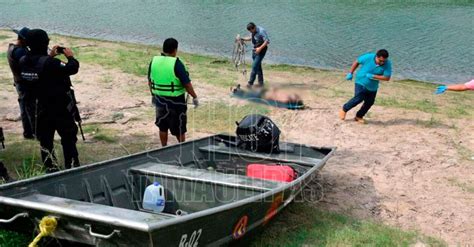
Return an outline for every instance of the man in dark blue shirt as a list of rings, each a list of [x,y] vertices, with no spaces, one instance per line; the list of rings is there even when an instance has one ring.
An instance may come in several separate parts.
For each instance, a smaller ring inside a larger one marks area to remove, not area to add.
[[[8,49],[7,53],[7,57],[13,76],[14,82],[18,95],[18,100],[20,108],[21,117],[23,128],[23,134],[24,138],[29,139],[34,139],[35,129],[34,131],[35,121],[35,110],[36,104],[33,90],[31,89],[30,85],[22,80],[20,74],[19,62],[21,58],[27,54],[26,41],[26,36],[29,30],[29,29],[25,27],[19,30],[13,30],[18,36],[17,40],[15,44],[10,43]]]
[[[266,31],[263,27],[258,26],[257,27],[255,23],[251,22],[247,25],[247,30],[251,33],[251,37],[243,38],[244,41],[251,41],[254,47],[252,51],[252,57],[253,61],[252,66],[252,71],[248,82],[248,86],[250,89],[253,85],[257,76],[258,78],[258,83],[261,88],[264,84],[264,80],[262,66],[261,66],[263,58],[264,58],[267,51],[270,40],[268,35]]]

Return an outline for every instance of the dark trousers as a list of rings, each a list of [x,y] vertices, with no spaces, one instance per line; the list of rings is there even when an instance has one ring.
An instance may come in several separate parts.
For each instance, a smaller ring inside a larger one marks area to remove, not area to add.
[[[258,78],[258,84],[263,87],[264,81],[262,66],[262,61],[265,56],[267,49],[268,48],[264,48],[259,54],[256,54],[254,49],[252,55],[253,62],[252,65],[252,70],[250,76],[249,82],[248,83],[249,85],[253,85],[256,78],[257,76]]]
[[[18,94],[18,101],[20,109],[22,123],[23,129],[23,136],[27,138],[32,138],[35,134],[35,129],[36,123],[35,119],[36,113],[36,99],[32,93],[25,90],[20,87],[19,84],[15,84],[16,89]]]
[[[355,83],[355,93],[353,98],[349,100],[346,104],[343,105],[343,109],[346,113],[347,112],[362,102],[364,102],[362,106],[358,112],[356,113],[356,117],[363,118],[372,106],[374,104],[377,92],[378,91],[371,91],[367,90],[364,86]]]
[[[38,138],[40,142],[42,159],[45,166],[49,172],[58,170],[56,157],[54,153],[54,137],[56,130],[61,138],[61,143],[63,150],[64,160],[65,164],[64,165],[66,169],[73,167],[77,167],[80,165],[78,157],[78,153],[76,145],[77,139],[78,128],[71,114],[67,110],[65,106],[64,109],[51,111],[41,109],[38,119],[38,125],[37,130]]]

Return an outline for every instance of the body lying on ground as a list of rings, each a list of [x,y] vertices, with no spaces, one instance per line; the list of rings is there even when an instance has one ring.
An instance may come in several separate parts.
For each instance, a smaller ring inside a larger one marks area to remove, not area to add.
[[[231,92],[235,94],[236,93],[240,92],[245,94],[247,98],[257,98],[265,100],[278,102],[284,104],[288,104],[303,105],[303,102],[301,98],[298,94],[285,92],[277,88],[268,88],[270,89],[262,88],[258,88],[246,90],[242,89],[239,84],[236,86],[231,88]]]

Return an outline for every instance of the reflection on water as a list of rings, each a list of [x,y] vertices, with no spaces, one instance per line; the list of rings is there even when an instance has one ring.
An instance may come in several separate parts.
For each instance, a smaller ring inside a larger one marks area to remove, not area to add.
[[[49,31],[70,35],[158,44],[168,37],[174,37],[181,41],[180,47],[185,50],[226,56],[230,56],[233,39],[237,33],[246,34],[245,27],[248,21],[253,21],[265,27],[270,34],[272,43],[267,56],[267,61],[308,65],[327,68],[347,69],[356,56],[366,52],[382,48],[389,49],[394,65],[394,73],[400,77],[434,81],[463,81],[473,77],[474,56],[474,1],[409,1],[358,1],[337,0],[329,1],[302,1],[282,2],[269,0],[249,1],[160,1],[154,0],[128,1],[124,0],[104,1],[82,0],[78,1],[66,0],[61,1],[43,0],[0,0],[0,27],[17,27],[26,26],[43,28]]]

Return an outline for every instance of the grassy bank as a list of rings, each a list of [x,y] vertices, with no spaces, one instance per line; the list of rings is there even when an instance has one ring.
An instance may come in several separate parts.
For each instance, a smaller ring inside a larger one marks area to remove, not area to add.
[[[433,95],[436,85],[419,81],[407,80],[397,80],[386,83],[382,83],[376,104],[382,106],[410,110],[416,110],[427,113],[432,113],[440,117],[464,118],[468,117],[472,119],[474,115],[474,111],[471,106],[472,96],[467,92],[437,96]],[[154,46],[141,45],[117,42],[109,43],[109,48],[105,51],[98,45],[103,41],[65,37],[65,42],[70,43],[72,47],[85,41],[92,45],[82,47],[78,45],[74,50],[81,62],[101,65],[106,68],[119,69],[123,72],[145,77],[147,72],[149,62],[151,57],[159,53],[159,49]],[[269,65],[265,67],[266,74],[282,74],[294,79],[285,83],[296,84],[302,82],[306,78],[314,78],[314,93],[321,96],[340,97],[345,99],[353,94],[352,87],[347,86],[348,82],[344,81],[343,74],[338,71],[324,70],[308,67],[285,65]],[[233,86],[240,76],[226,59],[185,53],[179,53],[180,58],[184,60],[187,65],[193,78],[215,86],[226,87]]]
[[[351,246],[411,246],[417,243],[421,243],[430,246],[446,246],[443,242],[431,237],[427,237],[412,231],[404,231],[371,221],[355,219],[344,215],[318,210],[304,203],[294,203],[285,210],[264,232],[261,238],[257,238],[252,244],[252,246]]]
[[[444,243],[416,232],[400,230],[374,221],[358,219],[341,214],[319,210],[317,205],[294,203],[271,223],[268,228],[254,239],[253,246],[343,246],[351,245],[362,246],[408,246],[418,243],[423,243],[433,246],[443,246]],[[431,120],[421,119],[413,122],[428,129],[449,123],[449,118],[473,120],[472,96],[467,93],[448,94],[441,96],[433,96],[435,85],[415,81],[403,80],[383,84],[377,99],[377,106],[404,111],[413,111],[422,114],[431,114]],[[52,44],[57,42],[72,47],[81,64],[99,66],[112,74],[118,71],[141,78],[145,81],[148,65],[151,57],[159,53],[158,47],[135,44],[58,36],[52,36]],[[122,130],[107,124],[84,124],[84,129],[89,142],[78,141],[78,147],[83,165],[157,147],[157,137],[147,132],[139,132],[132,134],[123,134]],[[345,82],[342,72],[284,65],[269,65],[265,67],[265,73],[275,75],[273,83],[284,87],[301,85],[301,87],[309,90],[316,103],[329,99],[340,104],[354,93],[350,82]],[[205,103],[199,108],[189,112],[189,129],[193,132],[206,133],[233,132],[235,126],[234,121],[250,113],[270,114],[274,109],[267,106],[249,104],[237,105],[229,108],[223,100],[211,103]],[[227,88],[239,80],[241,75],[223,58],[183,53],[179,55],[187,65],[193,80],[198,86],[205,84],[217,88]],[[6,133],[7,149],[0,152],[0,159],[6,163],[14,176],[20,179],[42,174],[38,144],[33,141],[24,141],[19,133]],[[25,246],[32,238],[18,233],[0,230],[0,246]],[[130,120],[129,122],[152,121],[154,113],[152,109],[137,109],[139,117]],[[129,88],[127,93],[148,99],[146,82]],[[1,73],[0,78],[0,86],[6,90],[13,90],[9,73]],[[472,191],[472,186],[453,178],[450,182],[456,186],[463,186],[468,191]],[[110,76],[102,76],[100,83],[109,84],[115,80]],[[0,40],[11,39],[13,35],[0,31]],[[0,53],[0,65],[6,69],[5,53]],[[115,112],[111,118],[118,119],[123,117],[123,112]],[[57,155],[61,164],[61,150],[58,148]],[[55,147],[61,147],[58,140]],[[78,84],[84,81],[74,81]],[[205,92],[211,95],[215,92]]]
[[[382,84],[375,104],[386,107],[420,111],[434,114],[439,117],[462,118],[473,118],[474,110],[471,106],[472,99],[468,92],[462,92],[454,94],[446,94],[438,97],[433,96],[436,85],[419,81],[407,80],[396,80]],[[149,62],[153,56],[159,54],[160,50],[155,46],[118,42],[107,42],[99,40],[60,36],[52,36],[52,43],[58,42],[72,47],[80,63],[100,65],[106,69],[118,69],[124,72],[143,77],[145,81]],[[324,70],[307,67],[286,65],[267,65],[265,71],[269,74],[274,73],[294,78],[288,84],[298,84],[306,78],[314,78],[313,93],[319,96],[342,98],[346,99],[352,95],[353,90],[344,79],[344,75],[339,71]],[[230,64],[228,60],[222,58],[192,54],[180,52],[179,56],[187,65],[192,78],[213,85],[226,88],[234,85],[240,76]],[[3,83],[10,83],[10,77],[0,78]],[[136,90],[141,92],[146,91],[146,84]],[[0,39],[10,39],[12,35],[1,35]],[[6,59],[1,59],[0,64],[6,65]],[[0,53],[0,58],[6,58],[5,53]]]

